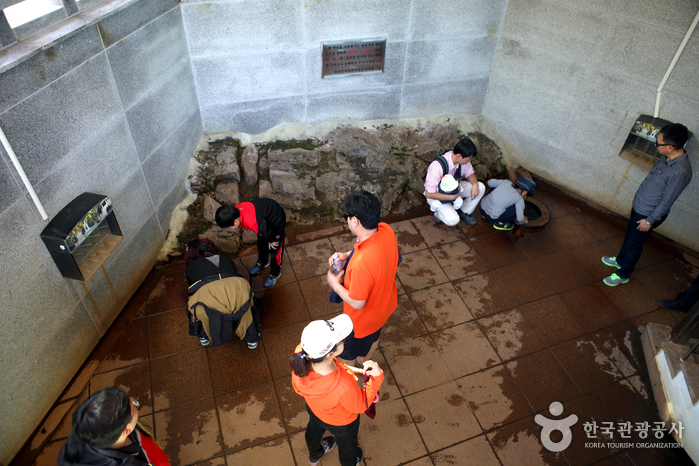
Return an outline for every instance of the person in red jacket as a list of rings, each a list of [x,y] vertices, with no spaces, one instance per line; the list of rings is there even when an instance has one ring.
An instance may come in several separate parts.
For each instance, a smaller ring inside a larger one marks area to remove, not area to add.
[[[343,314],[332,319],[314,321],[307,325],[302,334],[301,341],[289,361],[292,372],[291,379],[294,390],[306,400],[306,407],[310,417],[305,434],[305,438],[309,452],[309,463],[313,466],[317,465],[324,454],[332,450],[337,443],[339,451],[339,459],[341,466],[359,466],[363,460],[364,451],[358,444],[359,414],[365,411],[374,401],[384,379],[384,374],[375,361],[365,361],[363,370],[370,378],[363,389],[359,388],[356,377],[351,369],[336,357],[343,352],[343,340],[353,329],[352,320],[348,315]],[[333,436],[322,437],[327,429]]]
[[[138,402],[128,396],[125,391],[117,387],[109,387],[95,393],[78,406],[73,416],[71,433],[60,450],[57,462],[59,466],[83,465],[104,466],[122,465],[127,466],[171,466],[167,456],[138,422]]]
[[[243,202],[233,206],[222,206],[217,209],[215,216],[215,221],[220,228],[228,228],[234,230],[242,229],[251,231],[257,234],[258,261],[250,271],[250,275],[256,275],[271,264],[270,272],[264,283],[264,287],[271,287],[278,281],[281,275],[286,221],[286,215],[283,209],[276,201],[266,198],[261,198],[248,202]]]

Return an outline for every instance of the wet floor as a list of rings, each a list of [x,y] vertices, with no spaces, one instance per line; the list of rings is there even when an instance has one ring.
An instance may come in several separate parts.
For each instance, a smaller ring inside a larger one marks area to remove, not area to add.
[[[676,465],[691,462],[682,450],[611,447],[591,448],[586,443],[642,441],[635,430],[627,440],[613,430],[611,439],[597,432],[597,439],[587,437],[583,424],[659,422],[637,329],[649,321],[674,325],[682,315],[659,309],[658,299],[672,298],[688,285],[698,270],[664,249],[648,244],[630,283],[609,289],[600,280],[614,271],[600,262],[601,255],[615,255],[622,242],[623,229],[570,205],[563,196],[544,192],[536,195],[550,209],[552,219],[547,229],[518,238],[509,233],[496,232],[477,215],[477,226],[447,227],[424,217],[392,223],[404,258],[398,272],[399,307],[383,329],[377,360],[387,375],[374,421],[362,415],[359,440],[365,451],[365,465],[532,465],[543,464]],[[327,259],[335,250],[348,251],[354,239],[347,233],[307,234],[287,249],[282,277],[275,287],[260,292],[263,333],[259,347],[251,351],[238,339],[215,348],[204,348],[187,331],[184,265],[170,265],[150,275],[61,399],[33,444],[46,443],[34,465],[54,465],[57,452],[70,431],[70,414],[77,403],[101,388],[118,384],[141,402],[141,422],[152,430],[174,465],[306,465],[308,457],[303,432],[308,418],[302,399],[292,391],[287,360],[308,321],[338,314],[342,307],[328,302]],[[572,428],[572,444],[561,453],[552,453],[543,447],[535,414],[553,418],[548,406],[555,401],[563,404],[562,418],[574,413],[579,420]],[[321,460],[324,466],[339,465],[336,449]],[[255,263],[255,254],[238,258],[247,269]],[[252,280],[254,288],[261,289],[268,270]]]

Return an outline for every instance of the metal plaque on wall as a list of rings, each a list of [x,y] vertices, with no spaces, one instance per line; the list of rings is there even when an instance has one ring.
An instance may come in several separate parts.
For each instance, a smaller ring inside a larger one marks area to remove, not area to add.
[[[386,38],[382,39],[366,39],[346,41],[326,42],[322,43],[322,78],[329,77],[336,77],[350,75],[383,73],[385,58]]]

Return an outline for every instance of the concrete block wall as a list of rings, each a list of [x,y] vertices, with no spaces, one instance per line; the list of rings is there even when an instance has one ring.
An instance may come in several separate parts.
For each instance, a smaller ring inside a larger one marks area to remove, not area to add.
[[[699,8],[697,1],[672,0],[660,3],[595,0],[588,2],[545,0],[536,1],[510,0],[508,2],[482,113],[484,128],[505,149],[510,160],[548,179],[625,216],[629,215],[633,195],[648,171],[618,156],[634,122],[640,114],[653,114],[657,89],[676,51]],[[699,135],[699,32],[694,32],[663,91],[659,117],[686,125],[695,135]],[[668,218],[658,232],[699,251],[699,204],[699,144],[695,137],[687,147],[694,170],[694,179],[675,204]]]
[[[203,133],[182,19],[177,0],[139,0],[68,35],[0,73],[0,123],[51,219],[77,195],[87,191],[111,196],[124,239],[98,272],[86,283],[63,279],[39,236],[47,222],[42,220],[4,149],[0,149],[0,329],[3,351],[0,357],[0,416],[5,420],[0,427],[0,463],[7,464],[37,425],[154,264],[155,258],[167,234],[172,211],[185,195],[184,181],[188,164]]]
[[[339,119],[411,118],[446,113],[477,115],[481,113],[506,4],[505,0],[384,0],[380,2],[365,0],[222,0],[183,0],[181,6],[205,134],[237,130],[255,135],[282,123],[316,123]],[[355,76],[321,79],[321,42],[367,38],[387,38],[387,48],[384,74]]]

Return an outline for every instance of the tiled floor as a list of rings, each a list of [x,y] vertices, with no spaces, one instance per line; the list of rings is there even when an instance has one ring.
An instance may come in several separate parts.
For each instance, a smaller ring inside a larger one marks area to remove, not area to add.
[[[531,465],[542,464],[675,465],[690,462],[683,450],[585,448],[584,423],[658,421],[640,342],[639,326],[651,321],[673,325],[681,316],[659,309],[658,299],[674,297],[699,270],[649,244],[630,283],[611,289],[600,282],[612,270],[599,262],[602,254],[615,254],[622,241],[622,229],[574,207],[563,198],[542,192],[537,197],[549,207],[553,218],[545,230],[520,238],[494,230],[480,218],[477,226],[444,227],[425,217],[393,223],[404,259],[398,271],[399,307],[383,330],[380,350],[375,357],[387,374],[375,421],[362,416],[360,434],[366,465]],[[303,432],[307,419],[303,401],[291,388],[287,358],[299,340],[302,329],[310,320],[339,313],[342,308],[327,301],[329,292],[325,279],[327,257],[336,249],[347,250],[354,239],[345,233],[288,247],[281,281],[270,290],[260,291],[263,332],[260,347],[252,352],[238,339],[216,348],[204,348],[187,333],[183,265],[171,266],[151,274],[113,328],[109,349],[104,342],[73,384],[78,388],[89,377],[85,390],[70,388],[59,405],[61,414],[93,392],[109,385],[120,385],[141,402],[141,420],[151,428],[175,465],[307,465]],[[542,446],[536,412],[548,417],[551,402],[562,402],[566,414],[578,415],[570,447],[561,453],[551,453]],[[55,456],[70,430],[70,411],[51,436],[35,464],[55,464]],[[322,460],[325,466],[338,465],[337,450]],[[247,254],[241,261],[249,269],[257,257]],[[266,272],[252,281],[260,289]]]

